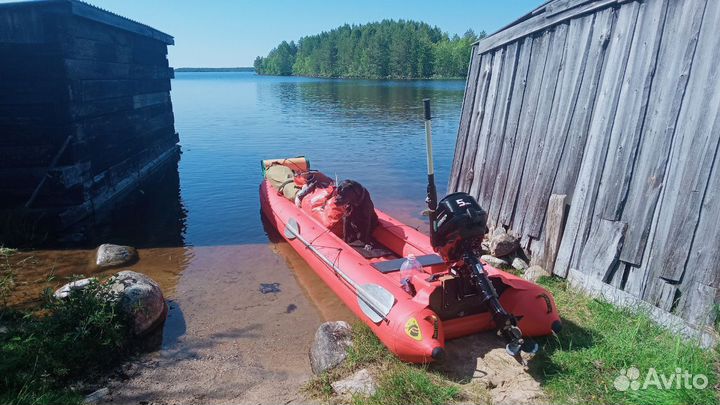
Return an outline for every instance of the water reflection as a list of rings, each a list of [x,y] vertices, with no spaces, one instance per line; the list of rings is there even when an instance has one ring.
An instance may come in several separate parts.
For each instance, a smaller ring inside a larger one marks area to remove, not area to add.
[[[281,82],[258,87],[258,100],[263,103],[278,105],[280,114],[301,114],[312,120],[340,119],[345,120],[374,120],[389,126],[411,122],[419,123],[420,106],[418,100],[428,97],[444,112],[446,103],[455,104],[458,100],[458,89],[462,90],[463,82],[451,81],[432,82],[428,81],[380,81],[358,80],[306,80]]]
[[[150,247],[178,247],[186,245],[184,238],[187,212],[183,206],[180,193],[180,175],[178,169],[180,158],[179,150],[156,171],[141,181],[138,187],[109,211],[90,220],[76,229],[84,238],[80,241],[85,245],[91,247],[104,243],[127,244],[141,248]]]

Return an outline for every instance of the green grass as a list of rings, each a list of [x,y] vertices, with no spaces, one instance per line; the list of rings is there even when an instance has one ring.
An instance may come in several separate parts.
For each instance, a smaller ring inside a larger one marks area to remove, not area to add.
[[[0,306],[5,307],[8,298],[14,287],[14,279],[15,273],[10,263],[9,258],[16,253],[16,249],[7,248],[0,245]],[[2,317],[0,317],[0,321],[2,321]]]
[[[717,350],[703,350],[693,343],[684,340],[657,325],[646,315],[619,308],[568,289],[564,280],[542,277],[539,283],[553,293],[564,323],[563,331],[558,336],[539,339],[542,349],[529,363],[530,373],[540,381],[551,403],[570,404],[720,404],[717,389],[720,360]],[[472,384],[460,385],[424,367],[406,364],[399,361],[383,346],[367,326],[359,323],[353,326],[354,343],[348,354],[347,361],[338,368],[315,378],[305,387],[308,393],[327,402],[335,402],[331,382],[346,377],[359,368],[367,368],[376,375],[379,386],[376,394],[371,397],[353,397],[354,404],[438,404],[458,401],[487,402],[487,391]],[[649,369],[654,368],[659,375],[671,376],[679,368],[692,374],[705,374],[710,382],[707,389],[660,389],[650,386],[646,389],[617,391],[612,383],[622,370],[634,367],[640,370],[640,383],[644,382]]]
[[[54,299],[50,290],[45,293],[43,306],[33,312],[18,312],[6,308],[0,309],[0,320],[8,330],[0,335],[0,403],[9,405],[28,404],[81,403],[83,396],[66,388],[72,382],[97,376],[117,365],[128,353],[129,331],[127,318],[121,313],[115,300],[109,300],[110,288],[96,282],[84,289],[74,292],[69,298],[62,300]]]
[[[5,247],[1,245],[0,246],[0,257],[5,258],[6,258],[12,255],[18,251],[15,249]]]
[[[359,369],[366,368],[375,376],[378,384],[377,392],[372,396],[353,395],[352,402],[357,405],[368,404],[442,404],[450,402],[462,396],[459,387],[441,376],[430,372],[425,367],[407,364],[400,361],[391,353],[385,347],[365,324],[358,322],[353,325],[353,344],[348,351],[347,359],[341,366],[315,377],[305,387],[305,392],[311,396],[329,402],[334,402],[333,391],[331,383],[348,376]]]
[[[694,344],[683,340],[658,326],[646,315],[618,308],[567,289],[564,281],[552,278],[542,278],[539,282],[553,293],[564,322],[564,329],[557,338],[543,339],[541,351],[531,364],[531,372],[541,380],[546,391],[555,402],[566,403],[633,404],[717,404],[719,400],[716,392],[718,352],[703,350]],[[710,382],[707,389],[658,389],[654,387],[622,392],[615,389],[613,383],[622,370],[634,367],[640,370],[640,383],[644,382],[649,369],[654,367],[658,374],[672,375],[679,368],[693,374],[705,374]]]
[[[440,378],[421,368],[402,364],[398,364],[386,371],[380,380],[377,392],[371,397],[355,397],[353,402],[357,404],[400,405],[412,404],[435,405],[447,403],[460,396],[460,389],[456,386],[441,382]]]

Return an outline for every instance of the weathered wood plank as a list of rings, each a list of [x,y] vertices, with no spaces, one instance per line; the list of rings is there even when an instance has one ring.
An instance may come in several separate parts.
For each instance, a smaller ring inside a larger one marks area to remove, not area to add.
[[[535,238],[540,238],[549,199],[564,145],[568,136],[572,116],[576,107],[589,52],[594,15],[585,17],[575,19],[571,21],[568,29],[567,40],[562,61],[562,65],[555,96],[553,102],[554,106],[550,117],[550,121],[544,135],[542,151],[537,168],[534,173],[528,173],[533,180],[532,190],[525,198],[528,202],[523,225],[523,233]]]
[[[143,65],[116,63],[100,62],[89,60],[65,59],[65,67],[68,78],[76,80],[107,80],[114,79],[123,80],[170,79],[172,76],[172,71],[168,66],[154,65]]]
[[[102,62],[146,65],[167,66],[166,49],[166,45],[162,43],[149,44],[141,43],[124,45],[118,44],[111,44],[90,39],[67,36],[62,43],[63,49],[63,54],[66,58],[82,60],[90,60]]]
[[[556,174],[555,181],[551,193],[568,195],[568,201],[572,200],[574,190],[584,153],[592,115],[595,103],[607,45],[610,40],[611,33],[616,15],[615,10],[611,8],[603,10],[596,14],[593,24],[592,36],[582,80],[580,91],[577,97],[577,105],[572,115],[569,129]]]
[[[560,243],[566,215],[566,195],[559,195],[553,194],[549,199],[547,210],[546,221],[543,238],[543,250],[542,248],[543,258],[542,265],[545,270],[552,274],[557,253]]]
[[[693,312],[706,312],[713,304],[715,296],[708,300],[707,289],[700,286],[705,286],[716,289],[720,288],[720,272],[717,267],[720,262],[720,226],[718,226],[718,218],[720,218],[720,153],[716,153],[712,171],[701,209],[700,217],[686,267],[688,273],[684,278],[681,287],[687,300],[677,310],[689,319],[693,319]]]
[[[595,214],[609,220],[620,220],[634,166],[638,144],[643,126],[648,105],[648,100],[655,73],[658,52],[668,4],[668,0],[656,0],[641,3],[622,87],[621,87],[616,119],[609,135],[610,143],[598,193]]]
[[[519,38],[543,31],[550,27],[567,21],[582,15],[599,11],[605,8],[613,6],[624,0],[598,0],[575,7],[547,16],[543,12],[533,17],[490,36],[478,42],[478,52],[483,53],[502,46]]]
[[[171,107],[169,94],[164,92],[157,92],[159,93],[140,94],[132,96],[94,100],[93,102],[75,102],[69,103],[70,112],[70,116],[77,119],[99,116],[100,115],[113,114],[124,111],[142,108],[162,104],[167,104],[169,109]]]
[[[496,109],[495,106],[498,101],[498,89],[502,76],[506,50],[504,47],[494,51],[492,69],[490,76],[490,82],[487,97],[484,105],[485,113],[478,137],[477,147],[472,165],[474,176],[474,181],[469,187],[469,193],[478,199],[481,205],[484,204],[480,198],[480,188],[482,180],[484,166],[487,156],[491,130]]]
[[[671,146],[682,101],[684,97],[696,47],[706,0],[688,0],[681,2],[670,1],[662,41],[665,45],[660,48],[657,64],[661,68],[657,70],[650,96],[648,111],[646,116],[632,178],[630,182],[625,205],[622,216],[622,220],[632,224],[627,230],[621,260],[640,267],[648,239],[653,217],[664,179]],[[641,278],[632,277],[632,283],[641,282]]]
[[[90,104],[99,100],[123,97],[130,97],[141,94],[145,94],[165,92],[169,92],[171,88],[170,80],[166,79],[148,80],[142,80],[133,79],[129,80],[70,80],[68,87],[71,97],[73,102],[82,102],[86,104]]]
[[[479,200],[481,205],[487,210],[491,204],[499,162],[501,157],[502,149],[512,93],[511,91],[514,85],[518,54],[518,43],[516,42],[508,45],[505,50],[504,60],[498,86],[492,125],[490,129],[488,142],[486,147],[487,151],[483,156],[482,169],[478,172],[480,175],[479,182]]]
[[[519,125],[520,115],[526,88],[533,41],[531,37],[526,37],[519,46],[519,51],[517,67],[514,81],[503,139],[501,152],[498,162],[497,176],[493,188],[492,201],[488,210],[488,223],[491,228],[497,228],[499,221],[500,211],[502,207],[506,184],[508,180],[510,166],[515,150],[515,143]]]
[[[459,175],[457,191],[463,191],[467,192],[474,178],[473,166],[477,149],[477,143],[481,125],[484,118],[485,104],[491,77],[492,54],[484,54],[480,62],[480,68],[478,80],[478,84],[475,90],[476,94],[474,98],[474,106],[471,112],[470,125],[462,159],[462,165],[459,170]]]
[[[720,216],[720,153],[716,150],[712,170],[700,211],[700,215],[687,262],[685,266],[685,273],[679,288],[681,292],[680,301],[677,306],[676,312],[693,324],[704,326],[713,324],[715,316],[714,306],[718,302],[718,290],[720,286],[720,272],[717,267],[720,260],[720,229],[716,221]],[[720,150],[720,146],[716,147]]]
[[[464,153],[468,136],[468,132],[472,115],[472,111],[475,104],[475,98],[481,57],[476,51],[476,46],[472,46],[471,57],[461,111],[461,117],[459,125],[453,162],[448,187],[449,193],[458,191],[457,187],[461,172]]]
[[[515,150],[510,165],[502,208],[500,212],[500,222],[506,226],[511,224],[516,201],[527,153],[532,128],[538,106],[538,100],[540,93],[540,86],[542,82],[542,77],[547,57],[551,33],[547,32],[533,39],[532,48],[525,92],[523,99],[515,144]]]
[[[715,86],[707,85],[720,82],[720,63],[700,63],[693,66],[678,120],[677,128],[664,187],[673,191],[665,194],[660,209],[658,228],[652,248],[654,252],[651,258],[651,268],[656,269],[656,275],[664,279],[676,282],[681,280],[684,273],[689,250],[697,227],[701,206],[707,187],[712,166],[720,139],[720,93]],[[699,38],[695,57],[696,61],[720,60],[720,38],[713,29],[720,24],[720,2],[708,2]],[[646,290],[644,297],[652,298],[654,292]]]
[[[616,288],[623,289],[625,284],[628,272],[631,265],[621,261],[618,261],[617,265],[613,272],[609,275],[607,283],[611,285]],[[627,227],[626,230],[627,233]]]
[[[568,30],[568,24],[561,24],[554,29],[551,39],[549,51],[543,75],[537,112],[533,124],[529,146],[520,184],[513,221],[512,229],[520,234],[530,236],[524,229],[524,221],[528,213],[527,210],[540,162],[548,135],[548,130],[551,118],[556,113],[558,106],[554,99],[558,94],[559,80],[558,80],[563,62],[565,46]]]
[[[622,240],[627,224],[619,221],[612,221],[603,219],[599,219],[594,225],[582,251],[582,257],[579,262],[578,270],[589,276],[607,282],[607,278],[614,266],[617,264],[620,250],[622,246]]]
[[[585,151],[570,207],[568,218],[555,266],[555,273],[564,277],[571,267],[577,268],[577,263],[591,224],[600,175],[607,152],[608,140],[606,135],[611,129],[616,112],[619,95],[638,11],[638,3],[623,4],[617,12],[617,18],[613,27],[611,40],[607,46],[607,53],[604,59],[602,77],[598,88],[597,97],[588,133]]]
[[[678,313],[691,324],[702,327],[709,326],[713,326],[716,317],[714,305],[718,292],[718,288],[707,285],[697,282],[691,282],[683,295],[684,298],[678,306]],[[698,271],[702,271],[706,269],[698,269]]]

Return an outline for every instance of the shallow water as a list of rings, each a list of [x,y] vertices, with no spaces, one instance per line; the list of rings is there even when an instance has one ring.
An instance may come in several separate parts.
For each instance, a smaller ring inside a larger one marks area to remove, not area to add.
[[[261,159],[306,155],[314,168],[336,177],[356,179],[368,188],[377,207],[413,226],[423,226],[426,169],[422,98],[432,98],[435,166],[439,195],[445,194],[464,89],[463,81],[390,81],[334,80],[287,77],[263,77],[248,73],[178,73],[172,84],[175,124],[180,136],[182,156],[136,191],[130,201],[90,233],[92,240],[83,249],[39,250],[19,253],[10,259],[16,265],[15,290],[9,302],[20,305],[36,302],[43,288],[56,288],[74,275],[110,275],[118,270],[96,271],[92,247],[104,242],[139,246],[140,261],[130,268],[156,279],[171,302],[160,358],[163,371],[158,371],[153,384],[167,385],[165,392],[173,392],[178,379],[195,377],[184,375],[183,361],[199,361],[205,367],[233,367],[229,374],[249,379],[244,370],[262,370],[269,390],[289,373],[299,382],[309,373],[305,350],[321,320],[354,320],[354,316],[274,230],[263,227],[258,196]],[[262,294],[259,289],[261,283],[279,283],[280,293]],[[125,394],[148,391],[141,380]],[[167,400],[188,399],[180,395]],[[258,390],[259,398],[268,391]]]

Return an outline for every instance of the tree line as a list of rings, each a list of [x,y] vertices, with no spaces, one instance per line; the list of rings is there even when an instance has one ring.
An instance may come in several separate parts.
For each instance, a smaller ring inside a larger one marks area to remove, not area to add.
[[[451,36],[426,23],[403,20],[382,20],[384,21],[358,25],[344,25],[330,31],[301,38],[297,43],[284,41],[270,51],[266,57],[257,56],[254,66],[258,74],[271,75],[290,75],[337,78],[401,79],[456,78],[466,77],[472,43],[485,36],[484,32],[477,34],[470,29],[463,36],[455,35]]]

